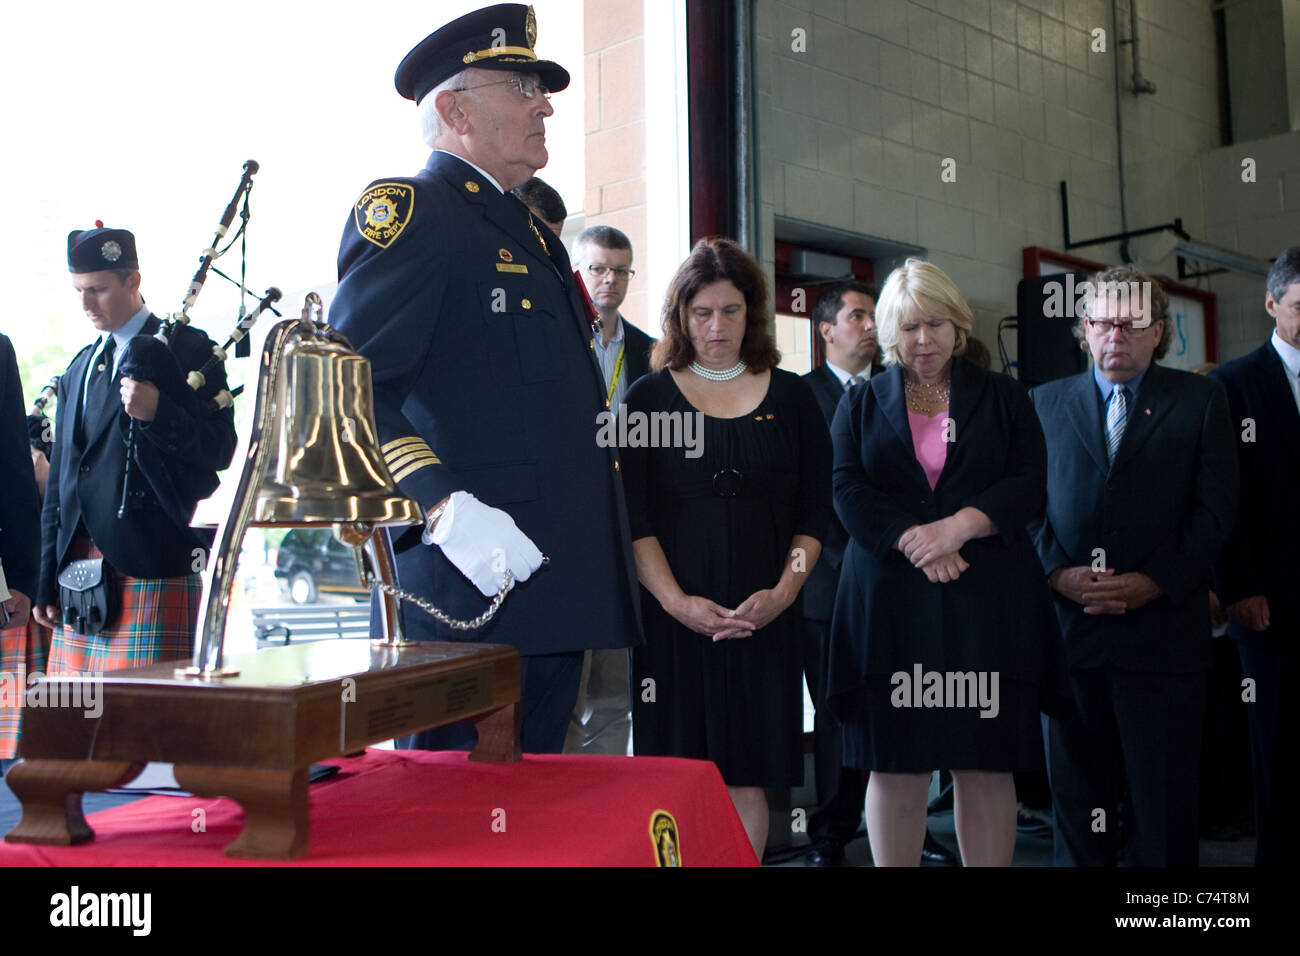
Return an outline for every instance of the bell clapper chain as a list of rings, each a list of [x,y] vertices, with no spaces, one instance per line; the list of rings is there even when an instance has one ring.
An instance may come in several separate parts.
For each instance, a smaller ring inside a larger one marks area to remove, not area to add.
[[[513,574],[507,569],[505,573],[505,581],[487,609],[477,617],[467,621],[452,618],[430,602],[416,595],[377,579],[367,568],[364,582],[368,588],[379,590],[414,604],[442,623],[454,629],[464,631],[475,630],[485,625],[496,615],[513,583]]]

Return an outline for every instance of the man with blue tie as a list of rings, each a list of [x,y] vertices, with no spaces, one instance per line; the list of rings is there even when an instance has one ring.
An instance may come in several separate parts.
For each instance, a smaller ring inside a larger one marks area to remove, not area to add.
[[[1276,322],[1272,336],[1259,349],[1210,373],[1226,386],[1241,469],[1242,491],[1236,526],[1216,567],[1217,593],[1230,618],[1230,631],[1241,657],[1243,673],[1251,683],[1247,711],[1250,729],[1255,799],[1257,866],[1278,866],[1294,860],[1297,850],[1294,793],[1287,770],[1297,746],[1297,705],[1289,683],[1295,673],[1300,622],[1300,509],[1278,496],[1279,490],[1300,487],[1300,245],[1285,249],[1274,262],[1266,281],[1265,309]]]
[[[1134,866],[1192,866],[1197,862],[1198,770],[1206,675],[1210,660],[1208,590],[1211,566],[1233,523],[1237,496],[1237,464],[1226,396],[1218,382],[1158,365],[1171,339],[1167,297],[1156,282],[1131,266],[1110,268],[1093,277],[1075,332],[1094,359],[1093,369],[1030,391],[1048,445],[1048,488],[1044,514],[1034,529],[1036,546],[1054,596],[1070,673],[1074,713],[1044,719],[1056,828],[1055,860],[1063,865],[1114,866],[1117,859],[1121,798],[1127,863]]]

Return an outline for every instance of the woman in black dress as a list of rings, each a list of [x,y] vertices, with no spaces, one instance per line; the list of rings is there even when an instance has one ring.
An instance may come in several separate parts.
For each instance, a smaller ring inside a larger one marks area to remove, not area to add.
[[[802,781],[802,710],[798,594],[818,557],[829,518],[830,437],[809,387],[795,375],[776,368],[779,356],[768,330],[766,283],[759,265],[731,240],[714,238],[700,241],[672,279],[663,312],[663,335],[652,356],[653,371],[630,389],[623,412],[628,435],[622,457],[646,640],[633,654],[634,752],[713,760],[718,766],[759,859],[767,837],[768,811],[763,787],[791,787]]]
[[[952,770],[956,829],[965,865],[1010,865],[1015,841],[1016,800],[1012,772],[1042,767],[1040,708],[1051,708],[1065,689],[1060,642],[1042,569],[1025,527],[1041,510],[1047,482],[1044,437],[1023,386],[1008,377],[985,371],[961,356],[972,322],[971,310],[949,277],[929,262],[909,260],[888,277],[876,308],[878,339],[887,368],[842,400],[832,424],[835,508],[850,536],[836,597],[829,664],[832,703],[844,723],[846,765],[871,769],[866,800],[868,830],[876,865],[919,865],[926,824],[926,793],[933,769]]]

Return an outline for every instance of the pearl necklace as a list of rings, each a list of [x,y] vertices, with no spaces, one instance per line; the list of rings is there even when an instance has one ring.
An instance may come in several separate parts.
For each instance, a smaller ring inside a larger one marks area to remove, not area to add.
[[[701,377],[714,382],[723,382],[733,380],[748,369],[743,360],[732,368],[721,371],[717,371],[704,367],[696,361],[692,361],[689,367],[692,372]]]

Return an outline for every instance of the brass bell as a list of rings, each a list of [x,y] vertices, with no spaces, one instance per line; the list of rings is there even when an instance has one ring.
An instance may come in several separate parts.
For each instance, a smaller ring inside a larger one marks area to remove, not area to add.
[[[320,321],[311,321],[305,308],[303,318],[283,321],[271,329],[261,355],[256,409],[247,454],[230,510],[217,532],[209,580],[199,610],[200,637],[189,674],[210,679],[231,674],[222,667],[225,622],[242,538],[249,526],[330,525],[355,548],[363,544],[377,578],[391,586],[394,576],[388,536],[372,534],[375,527],[421,525],[425,518],[419,504],[401,494],[386,465],[378,441],[369,361],[352,350],[345,338]],[[383,628],[392,646],[403,642],[395,597],[386,593],[380,603]]]
[[[383,458],[375,425],[370,362],[339,342],[322,336],[294,336],[286,343],[273,389],[273,430],[266,439],[270,453],[257,481],[251,524],[277,526],[349,522],[410,525],[422,521],[419,505],[399,493]]]

